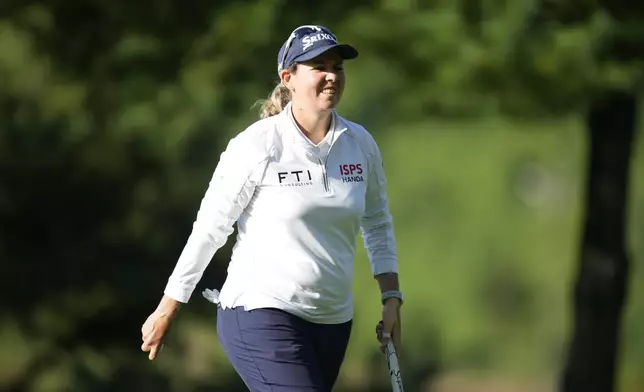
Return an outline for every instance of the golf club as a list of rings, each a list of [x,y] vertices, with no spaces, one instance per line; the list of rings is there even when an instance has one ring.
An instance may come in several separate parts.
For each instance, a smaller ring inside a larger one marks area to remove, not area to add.
[[[390,340],[385,347],[385,354],[387,358],[388,369],[393,392],[404,392],[403,384],[399,366],[397,354],[393,342]]]

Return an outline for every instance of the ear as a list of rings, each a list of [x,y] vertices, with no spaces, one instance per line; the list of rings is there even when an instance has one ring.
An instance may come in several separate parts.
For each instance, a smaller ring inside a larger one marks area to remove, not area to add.
[[[293,75],[286,69],[280,71],[279,75],[282,83],[290,89],[292,90],[293,88],[292,79]]]

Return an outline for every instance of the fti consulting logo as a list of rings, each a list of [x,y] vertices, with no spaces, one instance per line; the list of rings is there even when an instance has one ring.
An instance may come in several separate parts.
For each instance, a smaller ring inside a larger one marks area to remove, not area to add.
[[[340,172],[342,180],[345,183],[360,182],[364,182],[363,171],[362,164],[340,164]]]
[[[277,173],[280,186],[293,187],[300,187],[313,185],[312,177],[310,170],[295,170],[293,171],[286,171]]]

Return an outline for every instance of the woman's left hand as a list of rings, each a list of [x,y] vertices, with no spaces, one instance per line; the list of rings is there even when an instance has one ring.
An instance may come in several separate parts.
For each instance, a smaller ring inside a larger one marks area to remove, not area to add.
[[[384,302],[382,310],[382,319],[378,324],[377,329],[376,327],[377,338],[381,344],[382,350],[390,340],[393,340],[394,346],[398,355],[400,355],[402,334],[402,329],[400,313],[401,301],[396,298],[391,298]]]

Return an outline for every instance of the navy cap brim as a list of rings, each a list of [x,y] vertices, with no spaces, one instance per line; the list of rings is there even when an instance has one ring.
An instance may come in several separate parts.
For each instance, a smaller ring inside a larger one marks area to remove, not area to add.
[[[330,44],[308,51],[297,57],[292,60],[295,62],[302,62],[312,60],[325,53],[330,50],[336,50],[341,57],[346,60],[355,59],[359,54],[357,50],[353,46],[346,44]]]

